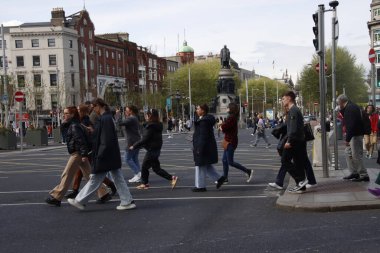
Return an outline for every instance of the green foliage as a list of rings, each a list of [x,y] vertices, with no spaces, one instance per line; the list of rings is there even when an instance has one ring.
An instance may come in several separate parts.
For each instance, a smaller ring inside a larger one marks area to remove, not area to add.
[[[348,97],[355,102],[368,102],[367,89],[365,83],[365,71],[364,66],[356,63],[356,57],[349,52],[347,48],[338,47],[336,51],[336,87],[337,95],[343,93],[343,88],[345,88]],[[319,91],[319,76],[315,69],[316,64],[318,63],[318,59],[317,55],[314,55],[310,65],[306,65],[304,66],[300,75],[300,79],[297,85],[301,85],[297,88],[302,92],[305,104],[307,104],[319,101],[320,96]],[[327,91],[326,98],[329,103],[332,99],[331,67],[331,47],[326,50],[326,63],[328,67],[327,74]]]
[[[163,94],[170,96],[170,90],[173,95],[178,90],[180,94],[184,94],[187,98],[189,95],[189,68],[190,66],[191,78],[191,82],[192,104],[208,103],[216,96],[217,92],[217,84],[218,76],[220,68],[220,64],[218,60],[213,61],[209,61],[200,63],[195,63],[181,67],[176,72],[168,74],[165,80]]]

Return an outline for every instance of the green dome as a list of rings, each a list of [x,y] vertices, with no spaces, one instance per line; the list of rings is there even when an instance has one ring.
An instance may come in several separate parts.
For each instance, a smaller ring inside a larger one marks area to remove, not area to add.
[[[182,48],[178,51],[181,53],[190,53],[194,52],[194,49],[192,47],[188,46],[186,41],[184,41]]]

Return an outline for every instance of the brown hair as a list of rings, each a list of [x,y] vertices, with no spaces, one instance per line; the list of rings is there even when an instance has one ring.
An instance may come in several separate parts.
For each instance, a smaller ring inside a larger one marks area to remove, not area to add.
[[[208,114],[209,110],[209,108],[207,104],[202,104],[204,105],[199,105],[199,107],[206,113],[204,114]]]
[[[79,113],[80,119],[82,122],[83,117],[88,116],[89,114],[89,109],[87,105],[85,104],[81,104],[77,107],[79,107],[78,111]]]
[[[137,115],[138,113],[138,108],[136,106],[132,105],[128,105],[127,107],[133,114]]]
[[[235,116],[236,117],[240,116],[239,115],[239,109],[237,104],[235,103],[229,103],[228,107],[229,109],[229,114],[231,114]]]
[[[94,107],[97,106],[99,106],[105,109],[105,111],[109,112],[111,111],[109,106],[103,99],[99,98],[96,98],[92,100],[92,103]]]
[[[293,102],[295,101],[296,96],[294,92],[290,90],[288,91],[287,91],[283,94],[283,98],[285,96],[290,97]]]
[[[73,119],[75,119],[79,121],[80,119],[80,118],[77,108],[74,106],[70,106],[65,108],[68,110],[69,114],[73,115]]]
[[[152,109],[147,112],[148,117],[148,121],[151,122],[159,122],[159,114],[157,110],[156,109]]]

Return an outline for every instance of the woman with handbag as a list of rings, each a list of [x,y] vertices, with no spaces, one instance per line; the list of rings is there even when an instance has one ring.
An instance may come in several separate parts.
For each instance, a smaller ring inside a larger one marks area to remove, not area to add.
[[[223,175],[225,178],[225,183],[228,183],[228,178],[229,166],[231,166],[242,171],[247,174],[247,178],[246,182],[248,183],[252,180],[253,174],[253,170],[249,170],[245,167],[238,163],[234,161],[234,153],[237,147],[238,143],[238,121],[239,109],[236,103],[230,103],[227,110],[228,116],[225,122],[220,126],[220,130],[224,133],[223,146],[224,151],[222,160],[223,164],[223,169],[224,173]]]
[[[213,165],[218,162],[218,155],[216,142],[214,132],[214,126],[216,121],[214,117],[208,113],[209,108],[208,108],[207,104],[197,106],[196,112],[199,118],[194,122],[195,128],[193,136],[193,153],[195,165],[195,188],[192,189],[193,192],[203,192],[207,191],[205,181],[206,173],[213,181],[217,181],[217,189],[224,183],[225,177],[218,174],[215,169]]]

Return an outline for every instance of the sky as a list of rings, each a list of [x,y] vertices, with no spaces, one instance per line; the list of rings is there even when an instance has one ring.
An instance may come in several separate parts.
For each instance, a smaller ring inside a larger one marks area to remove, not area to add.
[[[130,40],[142,46],[148,47],[160,57],[175,55],[178,49],[178,40],[181,47],[185,38],[189,46],[193,47],[196,55],[202,55],[210,53],[219,53],[221,48],[225,45],[230,49],[231,57],[243,68],[250,70],[255,69],[256,73],[273,78],[281,78],[283,72],[287,69],[295,82],[298,75],[306,64],[310,63],[315,50],[312,41],[314,37],[312,30],[314,23],[312,17],[320,4],[324,4],[328,10],[330,1],[322,0],[173,0],[85,0],[17,0],[13,1],[5,0],[0,0],[2,8],[0,22],[7,26],[27,22],[38,22],[49,21],[51,17],[50,11],[56,7],[63,7],[67,16],[83,9],[84,5],[95,25],[95,34],[119,32],[127,32],[130,36]],[[338,45],[346,47],[357,58],[357,62],[369,70],[368,52],[370,48],[370,42],[367,24],[370,18],[370,5],[373,0],[340,0],[337,9],[337,14],[339,21],[339,36]],[[326,45],[331,45],[331,22],[332,12],[326,12],[325,16],[326,28]]]

